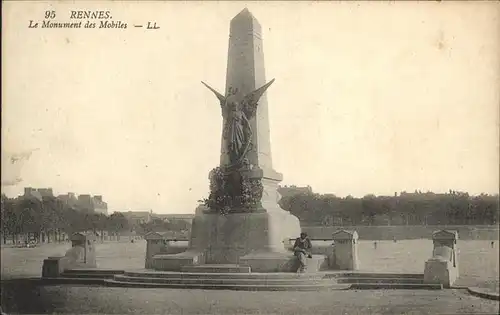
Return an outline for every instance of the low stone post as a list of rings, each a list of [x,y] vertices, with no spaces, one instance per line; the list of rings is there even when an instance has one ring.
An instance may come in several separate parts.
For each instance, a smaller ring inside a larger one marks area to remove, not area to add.
[[[159,233],[155,232],[149,232],[143,237],[146,239],[147,243],[145,261],[145,269],[154,269],[153,261],[153,257],[158,254],[163,253],[165,245],[163,235]]]
[[[64,272],[65,265],[63,262],[64,257],[49,257],[46,259],[44,259],[42,267],[42,277],[45,278],[55,278],[60,276],[60,274]]]
[[[338,269],[343,270],[356,270],[359,268],[358,253],[358,235],[356,231],[341,230],[333,233],[333,239],[335,243],[334,248],[334,254],[335,264]]]
[[[441,230],[433,233],[432,237],[433,241],[433,250],[432,257],[425,263],[424,278],[424,283],[439,283],[443,285],[443,287],[448,288],[453,285],[459,275],[458,260],[458,254],[457,256],[458,249],[457,245],[458,235],[458,231]]]
[[[83,265],[89,268],[95,268],[96,266],[95,240],[96,240],[95,236],[90,233],[74,233],[71,237],[72,247],[79,246],[83,248],[84,252],[83,257],[83,261],[78,263]]]
[[[72,248],[67,251],[64,256],[49,257],[43,261],[42,270],[42,277],[47,278],[52,278],[59,277],[66,269],[81,268],[97,268],[96,260],[95,243],[96,238],[93,234],[79,233],[74,233],[71,237]]]

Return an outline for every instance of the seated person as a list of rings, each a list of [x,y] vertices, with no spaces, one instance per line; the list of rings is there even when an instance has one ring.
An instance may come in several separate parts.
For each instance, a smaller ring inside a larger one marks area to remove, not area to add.
[[[308,258],[312,258],[311,251],[312,245],[306,233],[302,232],[299,238],[297,238],[295,242],[293,247],[294,255],[298,258],[300,266],[297,272],[301,273],[305,271],[306,265],[306,257]]]

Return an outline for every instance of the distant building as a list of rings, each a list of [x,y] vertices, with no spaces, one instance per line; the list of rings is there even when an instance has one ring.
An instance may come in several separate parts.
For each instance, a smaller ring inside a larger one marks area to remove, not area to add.
[[[29,187],[25,187],[24,190],[24,195],[20,197],[23,198],[35,198],[41,201],[42,201],[42,196],[38,189]]]
[[[153,215],[152,210],[147,210],[149,211],[115,211],[124,215],[127,219],[132,225],[136,224],[147,223],[151,222],[152,220]]]
[[[57,198],[63,202],[63,203],[69,207],[74,208],[76,208],[78,204],[78,200],[75,193],[70,192],[64,195],[58,195]]]
[[[107,215],[107,203],[103,201],[102,196],[98,195],[93,197],[87,194],[81,195],[77,197],[75,193],[70,193],[59,195],[56,198],[62,201],[66,205],[70,207],[78,210],[82,210],[91,212],[100,213]],[[24,187],[24,195],[20,196],[20,198],[35,198],[42,201],[44,197],[54,197],[53,188],[40,188]]]
[[[181,220],[191,223],[195,215],[196,214],[153,214],[153,216],[164,220],[172,221],[177,220]]]
[[[43,197],[54,197],[52,188],[39,188],[25,187],[24,190],[24,194],[18,198],[35,198],[41,201],[42,201]]]
[[[107,203],[103,202],[102,198],[103,197],[99,195],[95,196],[92,196],[88,194],[83,194],[78,196],[78,198],[77,207],[81,210],[83,210],[91,212],[100,213],[107,215]]]
[[[98,213],[101,213],[106,215],[108,214],[108,210],[107,203],[103,201],[103,199],[101,195],[95,195],[93,198],[94,207],[94,211]]]
[[[43,197],[54,197],[53,191],[52,188],[40,188],[36,190],[38,191],[38,193]]]
[[[102,197],[101,195],[92,196],[88,194],[83,194],[78,196],[78,199],[77,206],[79,209],[91,212],[100,213],[107,215],[107,203],[103,202]]]

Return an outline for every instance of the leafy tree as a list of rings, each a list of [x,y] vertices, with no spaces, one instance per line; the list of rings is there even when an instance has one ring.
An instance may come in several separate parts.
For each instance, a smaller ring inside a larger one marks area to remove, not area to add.
[[[129,229],[129,223],[127,219],[123,214],[118,212],[115,212],[109,216],[106,224],[109,230],[119,237],[120,233]]]
[[[355,198],[351,196],[340,198],[330,194],[321,195],[310,193],[304,193],[299,190],[296,194],[286,195],[280,201],[280,206],[298,217],[304,224],[315,225],[328,224],[353,225],[368,224],[372,225],[381,224],[429,225],[446,224],[462,225],[467,224],[497,224],[499,216],[498,195],[493,196],[484,194],[473,197],[466,193],[452,190],[445,194],[435,194],[431,192],[423,193],[419,191],[412,193],[403,192],[398,196],[382,196],[368,195],[361,198]]]
[[[64,226],[64,213],[66,210],[64,203],[60,200],[54,197],[44,197],[42,201],[43,205],[42,214],[42,230],[46,233],[48,242],[51,242],[51,237],[60,241],[60,234],[61,230]]]
[[[16,214],[15,209],[16,206],[14,200],[6,197],[3,193],[1,199],[1,225],[4,245],[5,244],[9,235],[11,236],[13,241],[17,240],[16,239],[17,227],[18,226]]]
[[[21,198],[16,204],[16,225],[15,229],[17,234],[25,234],[28,238],[31,234],[37,239],[39,239],[39,236],[42,229],[42,219],[43,205],[41,201],[35,198]]]

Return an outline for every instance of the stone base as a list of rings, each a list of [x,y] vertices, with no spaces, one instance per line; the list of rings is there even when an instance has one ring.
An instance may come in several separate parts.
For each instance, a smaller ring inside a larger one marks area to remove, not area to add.
[[[299,263],[297,257],[290,253],[257,252],[258,253],[253,253],[240,257],[240,264],[245,265],[250,267],[252,272],[296,272],[299,267]],[[315,273],[321,270],[328,270],[328,258],[323,255],[313,255],[312,258],[307,258],[306,273]]]
[[[49,257],[43,261],[42,270],[42,277],[55,278],[60,276],[64,271],[69,264],[68,262],[68,258],[66,257]]]
[[[242,265],[252,257],[247,255],[275,254],[279,257],[289,257],[275,260],[264,260],[259,263],[258,270],[280,271],[278,261],[287,261],[291,255],[285,247],[285,240],[298,237],[301,231],[298,218],[283,210],[276,203],[267,202],[265,208],[261,208],[258,212],[246,213],[231,213],[224,215],[198,210],[193,221],[189,251],[173,255],[154,255],[154,270],[179,271],[183,265],[212,264],[238,264]],[[270,267],[262,267],[264,261],[270,262]],[[287,266],[285,270],[292,270]]]
[[[360,263],[358,258],[356,244],[336,244],[334,254],[332,260],[332,265],[334,269],[341,270],[359,270]]]
[[[424,278],[424,283],[429,284],[442,284],[446,288],[451,287],[458,277],[458,268],[453,266],[452,262],[445,260],[430,259],[425,263]]]
[[[64,256],[57,256],[49,257],[43,261],[42,270],[42,276],[49,278],[56,278],[67,269],[84,268],[95,268],[98,266],[96,264],[95,251],[87,251],[87,249],[81,246],[74,246],[68,250]]]
[[[230,264],[203,264],[205,265],[182,266],[182,272],[187,273],[207,273],[212,274],[210,273],[225,274],[245,273],[247,274],[251,272],[250,266],[245,266]]]
[[[182,253],[174,254],[161,254],[153,256],[152,263],[152,268],[156,270],[172,271],[176,271],[180,272],[183,266],[189,266],[203,264],[204,262],[204,255],[202,252],[194,251],[187,251]]]

